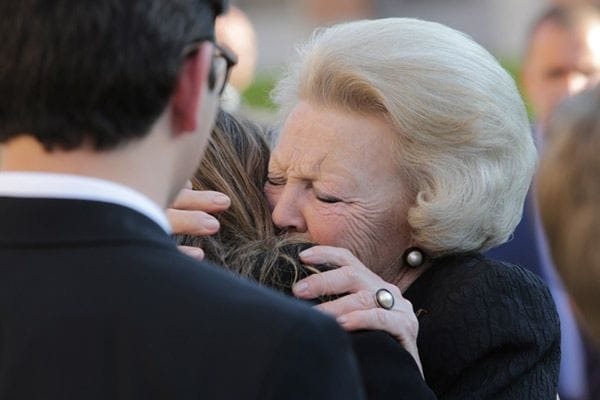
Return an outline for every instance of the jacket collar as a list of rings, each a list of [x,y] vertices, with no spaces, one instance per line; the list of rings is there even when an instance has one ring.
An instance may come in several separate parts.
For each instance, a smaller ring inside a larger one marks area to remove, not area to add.
[[[35,198],[0,197],[0,246],[29,246],[33,245],[42,246],[94,243],[102,242],[115,244],[137,242],[145,242],[157,245],[175,247],[174,242],[155,221],[143,214],[123,206],[105,202],[73,199]]]

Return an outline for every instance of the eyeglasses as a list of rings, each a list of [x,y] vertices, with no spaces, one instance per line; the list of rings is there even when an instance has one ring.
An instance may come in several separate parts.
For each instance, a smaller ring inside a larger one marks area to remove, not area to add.
[[[209,87],[211,91],[217,91],[218,95],[222,94],[228,81],[232,67],[236,65],[238,61],[236,54],[227,48],[214,42],[214,51],[211,68],[209,72],[208,81]],[[193,42],[184,49],[183,54],[186,57],[194,53],[202,42],[206,41],[206,39],[202,39]]]
[[[222,94],[229,79],[231,73],[231,69],[238,63],[237,55],[227,48],[215,43],[214,46],[215,49],[213,57],[212,67],[209,76],[209,86],[212,90],[216,90],[219,94]]]

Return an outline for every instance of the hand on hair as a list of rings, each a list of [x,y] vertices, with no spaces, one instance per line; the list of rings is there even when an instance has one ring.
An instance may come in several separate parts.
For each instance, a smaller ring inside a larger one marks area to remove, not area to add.
[[[305,264],[323,264],[338,265],[339,267],[333,270],[311,275],[296,283],[293,288],[294,295],[303,299],[311,299],[324,295],[347,294],[341,298],[314,306],[319,310],[335,317],[340,325],[346,330],[351,331],[364,329],[373,330],[383,330],[395,337],[400,343],[413,357],[422,372],[416,341],[419,325],[411,303],[403,297],[398,287],[385,281],[371,271],[346,249],[326,246],[315,246],[299,254]],[[392,309],[387,310],[378,306],[375,296],[376,291],[383,288],[391,292],[395,300]]]
[[[186,234],[196,236],[206,236],[214,234],[218,231],[220,226],[218,220],[210,214],[224,211],[230,206],[230,199],[225,195],[220,192],[192,190],[190,185],[186,185],[186,188],[181,190],[170,208],[167,209],[166,213],[174,234]],[[204,258],[204,253],[201,248],[185,246],[179,246],[180,251],[200,260]]]

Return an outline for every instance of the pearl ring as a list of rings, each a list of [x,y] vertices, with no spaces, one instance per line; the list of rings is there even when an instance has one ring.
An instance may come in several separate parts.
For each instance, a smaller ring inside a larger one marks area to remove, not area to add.
[[[387,310],[391,310],[393,308],[395,301],[394,297],[390,291],[386,289],[382,288],[378,290],[377,290],[375,294],[375,296],[376,304],[380,307]]]

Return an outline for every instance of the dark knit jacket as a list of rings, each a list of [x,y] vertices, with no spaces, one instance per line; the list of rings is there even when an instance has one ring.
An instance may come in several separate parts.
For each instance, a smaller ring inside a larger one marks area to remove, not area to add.
[[[536,275],[518,266],[488,259],[478,253],[446,257],[435,261],[433,266],[415,281],[404,295],[413,305],[415,311],[419,316],[420,329],[417,341],[426,381],[440,399],[512,399],[556,399],[560,354],[560,337],[559,322],[554,303],[547,287]]]
[[[433,265],[411,285],[404,295],[412,303],[419,320],[418,346],[426,382],[422,380],[412,357],[388,334],[368,330],[351,334],[369,399],[403,399],[484,400],[491,399],[522,400],[556,399],[560,354],[560,338],[559,321],[553,300],[545,284],[534,274],[517,266],[488,259],[480,254],[450,256],[434,260]],[[311,271],[303,270],[291,272],[289,265],[278,268],[277,289],[291,295],[291,284],[297,272],[299,279],[309,275]]]

